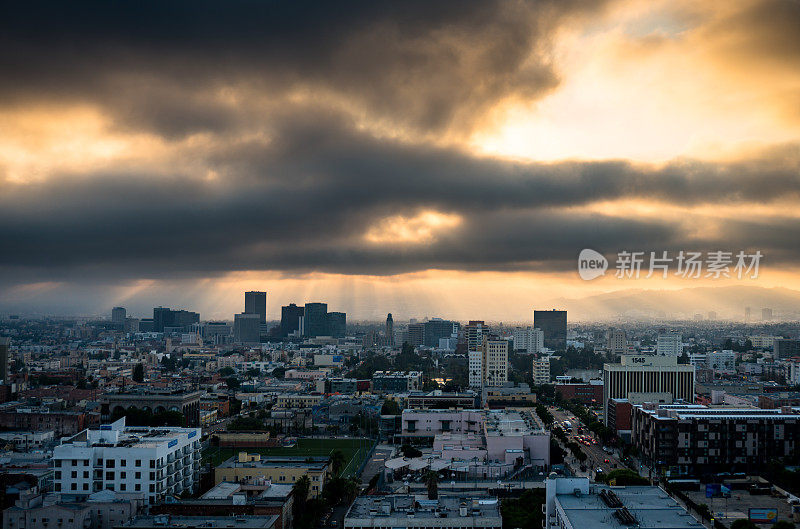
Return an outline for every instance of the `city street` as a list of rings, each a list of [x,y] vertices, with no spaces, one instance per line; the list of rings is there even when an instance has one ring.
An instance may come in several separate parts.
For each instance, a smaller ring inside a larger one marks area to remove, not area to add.
[[[578,443],[588,458],[585,463],[586,467],[594,472],[599,468],[605,473],[618,468],[624,468],[625,465],[618,460],[615,454],[610,454],[604,451],[601,442],[597,440],[594,434],[570,412],[556,407],[548,407],[555,420],[554,425],[562,425],[565,420],[572,424],[572,432],[568,433],[569,439]],[[596,440],[598,444],[589,444],[588,446],[580,442],[575,438],[580,435],[588,436]],[[583,430],[583,434],[578,434],[579,427]]]

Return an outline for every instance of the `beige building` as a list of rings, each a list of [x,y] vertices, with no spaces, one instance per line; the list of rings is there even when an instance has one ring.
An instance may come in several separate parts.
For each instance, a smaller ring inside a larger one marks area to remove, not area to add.
[[[541,358],[533,358],[532,365],[533,381],[534,385],[542,385],[550,383],[550,357],[543,357]]]
[[[613,399],[628,399],[632,393],[669,393],[674,401],[681,399],[691,404],[694,400],[695,367],[687,364],[678,364],[676,356],[632,355],[622,355],[619,364],[604,364],[603,375],[603,395],[604,417],[608,416],[608,400]]]
[[[482,345],[475,351],[469,351],[469,382],[471,387],[475,388],[504,386],[508,380],[508,363],[509,341],[499,339],[492,339],[484,335]]]
[[[237,456],[232,457],[215,468],[215,485],[224,482],[238,482],[261,478],[269,480],[273,483],[282,484],[292,484],[306,474],[310,481],[309,496],[314,497],[319,495],[330,477],[330,468],[328,459],[323,457],[263,457],[259,454],[250,454],[241,451]]]

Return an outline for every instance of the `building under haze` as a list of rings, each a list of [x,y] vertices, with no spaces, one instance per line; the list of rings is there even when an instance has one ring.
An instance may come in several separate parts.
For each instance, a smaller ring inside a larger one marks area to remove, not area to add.
[[[657,355],[679,357],[682,353],[682,337],[679,333],[673,332],[660,332],[657,338],[656,351]]]
[[[346,332],[346,313],[342,312],[329,312],[327,315],[327,335],[336,338],[341,338],[345,336]]]
[[[258,314],[260,317],[260,324],[266,324],[266,318],[267,314],[266,307],[266,303],[267,293],[262,291],[249,291],[245,293],[245,308],[244,313],[251,314]]]
[[[544,346],[555,351],[566,349],[567,324],[567,311],[554,310],[544,311],[534,310],[534,327],[541,329],[544,336]]]
[[[458,323],[448,320],[444,320],[440,318],[433,318],[424,323],[424,338],[423,345],[430,347],[438,347],[440,339],[450,337],[457,333],[459,325]]]
[[[4,383],[8,383],[9,361],[10,338],[6,337],[0,337],[0,380]]]
[[[481,346],[483,342],[483,337],[484,333],[488,333],[488,328],[484,321],[471,320],[465,327],[464,330],[465,339],[467,344],[468,351],[477,351]]]
[[[323,336],[328,335],[328,328],[327,303],[311,302],[313,303],[306,303],[304,309],[304,336],[309,337]]]
[[[773,347],[774,357],[777,359],[786,359],[798,356],[800,356],[800,340],[794,339],[777,338],[773,340]]]
[[[632,355],[622,355],[619,364],[605,363],[603,369],[603,395],[604,419],[608,420],[608,404],[610,399],[627,399],[639,402],[647,400],[648,394],[652,394],[655,401],[663,400],[665,394],[670,394],[668,400],[682,400],[689,403],[694,401],[695,367],[687,364],[678,364],[676,356]]]
[[[111,317],[112,323],[119,324],[124,324],[127,316],[126,309],[123,307],[114,307],[111,312]]]
[[[625,331],[621,329],[615,329],[613,328],[608,330],[607,339],[607,348],[610,353],[620,355],[627,353],[628,350],[627,345],[627,339]]]
[[[544,335],[541,329],[536,328],[530,327],[519,328],[515,328],[513,333],[514,349],[518,351],[524,351],[530,354],[537,354],[542,351],[544,344]]]
[[[395,345],[394,332],[394,327],[392,314],[388,313],[386,320],[385,327],[385,331],[387,343],[388,346],[391,347]]]
[[[260,343],[260,338],[261,324],[260,315],[256,313],[241,313],[234,316],[234,343],[250,345]]]
[[[199,313],[185,310],[175,310],[165,307],[157,307],[153,309],[153,332],[169,332],[185,330],[193,324],[199,323]],[[140,320],[140,326],[141,328],[141,321],[145,320]]]
[[[292,303],[290,305],[282,307],[281,314],[281,319],[280,326],[281,336],[285,337],[300,330],[300,321],[304,314],[304,308]]]

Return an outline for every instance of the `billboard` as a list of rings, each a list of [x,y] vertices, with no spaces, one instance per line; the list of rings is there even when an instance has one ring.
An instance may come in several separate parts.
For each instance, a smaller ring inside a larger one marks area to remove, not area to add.
[[[755,523],[776,523],[778,515],[777,509],[771,508],[750,508],[748,514],[749,520]]]

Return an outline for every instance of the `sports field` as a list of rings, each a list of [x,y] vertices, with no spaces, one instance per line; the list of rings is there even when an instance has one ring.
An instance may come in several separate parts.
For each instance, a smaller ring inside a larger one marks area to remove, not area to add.
[[[342,472],[342,476],[347,477],[355,474],[368,454],[372,446],[372,440],[366,439],[342,438],[300,438],[294,447],[246,448],[228,448],[210,447],[203,451],[203,463],[210,462],[213,467],[242,451],[273,456],[296,456],[319,457],[329,457],[333,451],[340,450],[343,454],[347,463]]]

